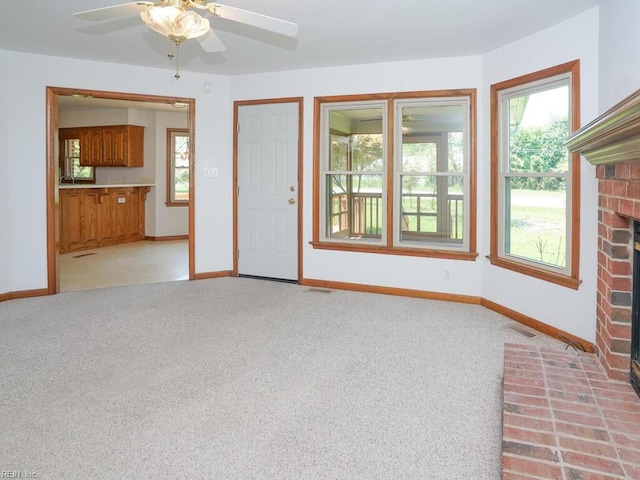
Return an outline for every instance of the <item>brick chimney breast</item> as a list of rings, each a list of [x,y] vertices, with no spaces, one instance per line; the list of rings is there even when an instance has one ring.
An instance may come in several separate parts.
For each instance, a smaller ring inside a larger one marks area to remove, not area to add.
[[[598,261],[596,351],[610,379],[629,381],[629,369],[632,331],[633,259],[634,246],[632,229],[634,221],[640,221],[640,90],[639,90],[572,135],[565,144],[570,152],[578,151],[591,163],[596,166],[596,174],[598,181]]]

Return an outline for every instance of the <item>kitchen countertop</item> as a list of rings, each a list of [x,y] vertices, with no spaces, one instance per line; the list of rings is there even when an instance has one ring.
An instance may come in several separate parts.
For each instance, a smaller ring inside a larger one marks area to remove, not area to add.
[[[134,187],[153,187],[156,185],[153,183],[137,183],[115,184],[90,184],[86,183],[78,184],[73,184],[66,183],[62,184],[59,184],[59,189],[73,189],[78,188],[82,189],[95,188],[111,188]]]

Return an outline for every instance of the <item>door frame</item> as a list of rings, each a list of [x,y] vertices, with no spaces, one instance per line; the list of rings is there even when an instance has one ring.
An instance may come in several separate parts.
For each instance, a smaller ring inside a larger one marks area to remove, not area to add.
[[[58,96],[68,96],[75,95],[106,99],[168,104],[181,103],[188,105],[187,126],[189,133],[189,173],[188,238],[189,281],[195,279],[195,180],[194,176],[195,166],[195,98],[189,98],[161,96],[105,91],[58,87],[46,86],[46,187],[47,247],[47,276],[48,282],[47,293],[51,295],[59,292],[59,266],[58,258],[60,227],[60,216],[58,182],[57,168],[58,162],[55,149],[55,145],[59,122]]]
[[[245,106],[255,106],[259,105],[293,103],[298,104],[298,170],[297,174],[298,188],[297,215],[298,229],[297,240],[297,252],[298,262],[297,281],[299,282],[303,279],[302,248],[303,226],[302,220],[303,202],[303,130],[304,123],[303,114],[303,97],[286,97],[282,98],[260,99],[254,100],[234,101],[233,120],[233,183],[232,187],[233,197],[233,265],[232,276],[236,277],[239,275],[238,270],[238,154],[238,134],[239,108]]]

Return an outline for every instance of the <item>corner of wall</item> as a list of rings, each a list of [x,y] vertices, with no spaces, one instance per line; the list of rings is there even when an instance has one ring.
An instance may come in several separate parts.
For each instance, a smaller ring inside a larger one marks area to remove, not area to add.
[[[11,291],[10,263],[11,253],[11,241],[8,233],[10,229],[4,227],[10,225],[11,218],[11,211],[6,207],[10,204],[8,182],[11,177],[10,172],[10,163],[8,159],[8,149],[3,147],[0,151],[0,206],[0,223],[3,227],[0,235],[0,297],[4,293]],[[8,70],[4,56],[4,52],[0,49],[0,112],[7,112],[7,70]],[[0,144],[5,146],[8,145],[8,121],[9,115],[0,115]]]

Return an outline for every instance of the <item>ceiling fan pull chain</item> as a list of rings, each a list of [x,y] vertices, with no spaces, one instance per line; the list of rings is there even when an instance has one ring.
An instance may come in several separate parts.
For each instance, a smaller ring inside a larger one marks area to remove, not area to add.
[[[173,44],[172,40],[169,40],[169,48],[168,57],[171,61],[174,57],[173,50]]]
[[[175,76],[176,80],[179,80],[180,78],[179,67],[179,44],[176,44],[176,71]]]

